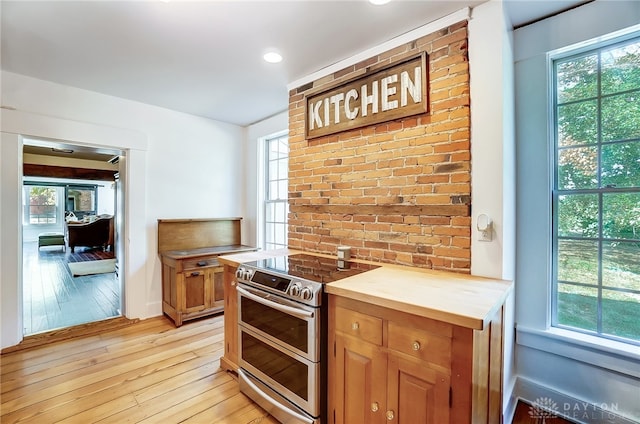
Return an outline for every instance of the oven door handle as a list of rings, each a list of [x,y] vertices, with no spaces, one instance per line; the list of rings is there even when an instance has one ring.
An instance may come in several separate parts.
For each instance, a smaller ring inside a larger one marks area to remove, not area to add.
[[[312,312],[284,305],[274,302],[260,296],[254,294],[241,287],[236,286],[236,290],[242,295],[250,299],[267,306],[280,311],[287,314],[295,316],[302,319],[314,317],[314,312]]]
[[[276,408],[295,418],[299,420],[305,424],[313,424],[314,421],[306,417],[301,415],[294,411],[285,407],[272,399],[270,396],[265,393],[248,378],[244,374],[242,369],[238,369],[238,376],[252,389],[262,398]]]

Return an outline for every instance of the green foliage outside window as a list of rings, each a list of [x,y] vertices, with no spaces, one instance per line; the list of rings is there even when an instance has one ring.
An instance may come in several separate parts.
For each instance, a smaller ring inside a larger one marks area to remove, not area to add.
[[[555,62],[556,114],[556,171],[554,191],[555,225],[555,260],[553,324],[635,343],[640,342],[640,38]]]

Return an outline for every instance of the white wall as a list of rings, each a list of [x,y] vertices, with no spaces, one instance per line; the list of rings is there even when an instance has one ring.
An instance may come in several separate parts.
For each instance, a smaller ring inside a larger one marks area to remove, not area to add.
[[[475,275],[511,280],[515,278],[515,141],[513,65],[513,46],[511,26],[505,15],[503,1],[490,1],[473,9],[469,25],[469,53],[471,108],[471,182],[472,186],[471,273]],[[503,415],[511,418],[516,402],[512,394],[516,379],[514,348],[514,295],[506,300],[504,321]],[[480,241],[476,224],[479,214],[487,214],[493,221],[492,242]]]
[[[128,184],[127,221],[131,226],[124,240],[129,249],[126,260],[129,275],[125,284],[133,290],[127,293],[126,315],[130,317],[145,318],[161,314],[161,290],[160,263],[157,253],[157,218],[174,218],[242,216],[242,204],[244,197],[244,165],[243,128],[148,105],[31,78],[3,71],[0,98],[3,106],[9,106],[17,110],[2,110],[1,131],[14,134],[18,131],[33,137],[67,139],[77,144],[98,145],[126,150]],[[4,329],[19,326],[20,317],[11,311],[15,306],[14,288],[19,260],[15,257],[13,262],[3,257],[2,280],[2,348],[15,343],[15,334],[6,338]],[[21,148],[19,156],[2,154],[2,199],[18,198],[16,183],[21,167]],[[4,201],[0,220],[1,245],[13,249],[19,245],[17,238],[19,221],[6,212]],[[135,141],[123,142],[117,134]]]
[[[562,14],[516,30],[514,34],[515,48],[517,147],[517,221],[516,320],[518,324],[516,353],[519,382],[515,393],[532,401],[539,397],[557,398],[559,392],[566,398],[559,405],[584,401],[600,405],[614,405],[620,414],[640,421],[640,347],[608,342],[604,348],[600,339],[586,337],[577,337],[574,333],[549,329],[549,311],[551,263],[551,208],[549,191],[551,186],[550,115],[547,52],[597,38],[640,23],[640,1],[603,1],[599,0]]]
[[[17,281],[22,279],[21,242],[19,227],[21,220],[21,196],[20,191],[22,184],[20,177],[22,173],[21,161],[22,155],[21,141],[19,135],[2,133],[0,137],[0,343],[0,347],[10,346],[18,343],[22,338],[22,296]]]

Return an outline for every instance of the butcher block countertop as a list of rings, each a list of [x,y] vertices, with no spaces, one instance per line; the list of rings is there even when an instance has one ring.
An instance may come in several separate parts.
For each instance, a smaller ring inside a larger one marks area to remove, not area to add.
[[[513,288],[513,283],[509,281],[448,272],[355,260],[354,262],[361,262],[379,265],[378,268],[325,285],[327,293],[450,323],[456,325],[479,330],[483,329],[497,310],[501,307]],[[235,266],[241,263],[273,257],[302,253],[326,257],[333,256],[287,249],[278,249],[234,254],[219,257],[219,262]]]

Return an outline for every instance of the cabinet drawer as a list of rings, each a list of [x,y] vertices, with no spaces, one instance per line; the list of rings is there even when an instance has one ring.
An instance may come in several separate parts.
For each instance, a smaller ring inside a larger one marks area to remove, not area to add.
[[[378,345],[382,345],[382,319],[364,314],[344,308],[336,307],[336,326],[337,330],[345,334],[356,337],[368,342]]]
[[[199,258],[187,259],[183,260],[183,269],[187,270],[190,269],[195,269],[207,267],[212,267],[219,266],[219,262],[217,257],[207,257],[205,258]]]
[[[451,338],[436,334],[423,330],[389,321],[388,326],[388,347],[390,349],[404,353],[428,362],[449,368],[451,360]]]

